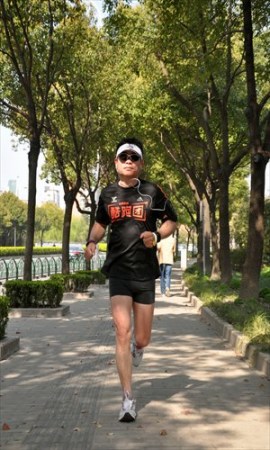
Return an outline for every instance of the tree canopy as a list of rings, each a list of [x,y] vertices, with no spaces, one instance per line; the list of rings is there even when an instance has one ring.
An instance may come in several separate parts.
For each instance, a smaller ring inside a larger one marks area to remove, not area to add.
[[[29,186],[35,190],[35,169],[41,145],[46,159],[44,173],[47,178],[63,184],[66,204],[63,226],[63,246],[64,270],[68,271],[68,248],[73,206],[76,201],[79,210],[90,215],[89,228],[93,222],[99,190],[115,177],[113,162],[115,145],[122,137],[135,135],[143,141],[146,149],[145,176],[162,184],[179,210],[181,222],[198,233],[198,258],[213,277],[221,276],[222,281],[229,282],[231,277],[230,249],[233,243],[247,248],[250,256],[255,242],[259,243],[255,272],[247,263],[247,272],[256,283],[262,259],[264,200],[262,191],[265,167],[269,157],[270,116],[269,51],[269,1],[227,0],[220,2],[209,0],[169,0],[142,0],[138,2],[119,0],[104,0],[104,7],[108,14],[103,27],[97,29],[91,12],[87,13],[82,1],[67,2],[43,2],[39,11],[36,1],[32,0],[22,12],[22,1],[1,1],[1,15],[3,44],[1,48],[0,119],[30,141],[29,164]],[[246,205],[248,196],[246,178],[249,172],[255,176],[251,184],[251,204],[249,212],[249,238],[247,239],[248,211]],[[28,223],[33,224],[35,191],[28,200]],[[239,218],[238,209],[246,212]],[[251,229],[259,232],[252,237]]]

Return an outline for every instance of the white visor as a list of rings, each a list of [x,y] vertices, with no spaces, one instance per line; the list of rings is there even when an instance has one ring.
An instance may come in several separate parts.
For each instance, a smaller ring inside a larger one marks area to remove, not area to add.
[[[131,151],[137,154],[142,160],[143,158],[142,152],[141,150],[137,145],[129,143],[125,143],[119,147],[117,151],[116,156],[117,157],[122,153],[126,151]]]

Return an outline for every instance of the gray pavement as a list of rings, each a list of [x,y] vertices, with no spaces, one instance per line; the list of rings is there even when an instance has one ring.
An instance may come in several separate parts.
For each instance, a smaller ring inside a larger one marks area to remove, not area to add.
[[[164,299],[157,295],[156,307],[151,345],[146,349],[144,359],[140,367],[134,370],[133,380],[138,416],[135,423],[124,424],[117,421],[121,400],[121,393],[114,358],[114,332],[110,315],[108,286],[95,287],[93,297],[84,294],[66,295],[63,303],[70,305],[70,315],[59,318],[13,318],[9,321],[8,336],[20,336],[20,350],[0,363],[1,377],[1,448],[8,450],[155,450],[163,449],[174,450],[270,450],[270,412],[269,403],[270,381],[259,372],[249,368],[244,360],[239,359],[201,318],[193,307],[189,306],[186,298],[181,296],[180,270],[176,266],[173,270],[172,297]]]

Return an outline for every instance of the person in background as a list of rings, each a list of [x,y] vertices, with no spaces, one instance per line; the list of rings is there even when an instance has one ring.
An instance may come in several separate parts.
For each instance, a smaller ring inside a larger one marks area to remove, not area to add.
[[[103,189],[100,196],[95,221],[86,245],[85,256],[89,261],[95,253],[97,243],[104,237],[106,228],[110,226],[107,256],[102,271],[109,279],[109,285],[112,315],[115,327],[116,343],[116,363],[122,390],[122,401],[118,420],[122,422],[130,422],[136,419],[136,403],[132,390],[132,363],[136,368],[142,360],[144,349],[150,342],[151,336],[155,297],[155,280],[160,276],[156,246],[159,241],[167,237],[175,231],[177,217],[171,204],[161,189],[155,184],[139,178],[142,169],[144,165],[144,153],[143,144],[135,138],[125,138],[117,145],[114,161],[115,167],[118,177],[117,181]],[[162,224],[157,230],[157,221]],[[132,332],[132,321],[135,327]]]
[[[160,265],[160,288],[162,296],[166,295],[168,297],[170,296],[171,278],[172,267],[174,262],[174,257],[176,250],[176,244],[174,236],[171,235],[161,240],[157,245],[159,265]]]

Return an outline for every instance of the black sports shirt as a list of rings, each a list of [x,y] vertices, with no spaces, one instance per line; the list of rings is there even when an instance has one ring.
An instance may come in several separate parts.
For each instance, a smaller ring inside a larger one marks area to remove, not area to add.
[[[140,237],[141,233],[145,231],[150,231],[155,232],[157,219],[160,219],[163,223],[167,220],[177,221],[177,217],[170,202],[162,191],[156,184],[140,179],[136,186],[127,188],[123,188],[116,182],[103,189],[100,196],[96,216],[96,221],[103,225],[110,225],[110,231],[107,257],[101,272],[107,275],[105,276],[123,279],[142,280],[140,281],[158,278],[160,275],[158,262],[156,254],[156,247],[151,248],[147,248]]]

